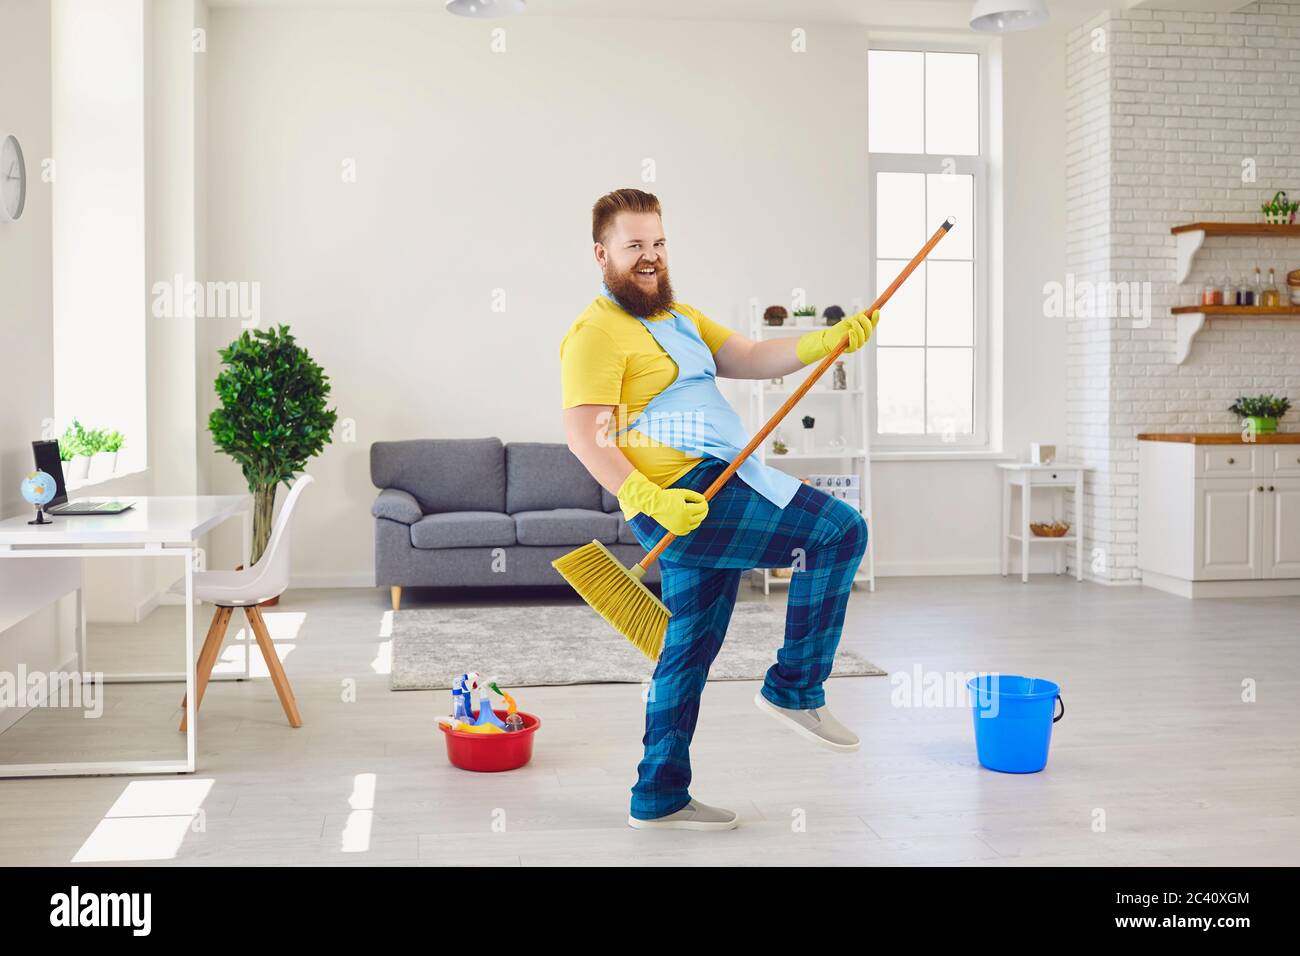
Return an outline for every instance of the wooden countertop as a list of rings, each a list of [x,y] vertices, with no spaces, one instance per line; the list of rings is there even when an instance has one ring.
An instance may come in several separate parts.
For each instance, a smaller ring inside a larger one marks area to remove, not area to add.
[[[1227,433],[1141,433],[1136,436],[1139,441],[1155,441],[1223,445],[1247,443],[1240,432],[1231,432]],[[1268,434],[1256,434],[1253,444],[1300,444],[1300,433],[1272,433]]]

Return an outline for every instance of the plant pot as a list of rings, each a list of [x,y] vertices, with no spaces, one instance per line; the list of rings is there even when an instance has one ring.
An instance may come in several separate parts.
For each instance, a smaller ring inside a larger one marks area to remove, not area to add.
[[[801,451],[805,454],[812,454],[815,450],[815,428],[803,428],[801,435]]]
[[[110,477],[114,472],[115,452],[98,452],[90,456],[87,477],[92,480],[100,480]]]
[[[1251,431],[1255,434],[1271,434],[1277,432],[1278,419],[1275,417],[1253,416],[1246,416],[1246,420],[1249,424]]]
[[[69,461],[69,468],[66,478],[69,480],[83,480],[87,478],[91,462],[91,457],[86,455],[76,455]]]

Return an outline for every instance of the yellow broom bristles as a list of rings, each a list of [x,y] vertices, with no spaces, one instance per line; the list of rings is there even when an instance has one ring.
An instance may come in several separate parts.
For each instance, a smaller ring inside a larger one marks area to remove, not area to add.
[[[600,541],[595,541],[553,561],[552,565],[590,606],[646,656],[655,661],[660,655],[670,613],[668,609],[640,580],[645,571],[638,563],[628,570]]]

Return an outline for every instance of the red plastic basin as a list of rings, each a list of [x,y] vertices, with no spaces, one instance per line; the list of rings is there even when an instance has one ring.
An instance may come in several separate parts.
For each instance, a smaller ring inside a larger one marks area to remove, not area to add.
[[[479,734],[452,730],[440,724],[439,728],[445,736],[448,760],[456,767],[475,772],[501,772],[519,768],[528,763],[532,755],[534,734],[540,726],[539,718],[527,712],[517,711],[525,726],[515,733]],[[508,711],[494,709],[494,713],[504,722]]]

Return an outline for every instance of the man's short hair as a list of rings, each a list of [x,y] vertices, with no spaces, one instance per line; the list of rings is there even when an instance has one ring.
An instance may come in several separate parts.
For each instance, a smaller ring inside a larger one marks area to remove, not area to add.
[[[624,212],[662,214],[659,200],[655,195],[635,188],[626,188],[613,191],[601,197],[594,205],[592,211],[592,235],[593,241],[600,243],[609,227],[619,213]]]

